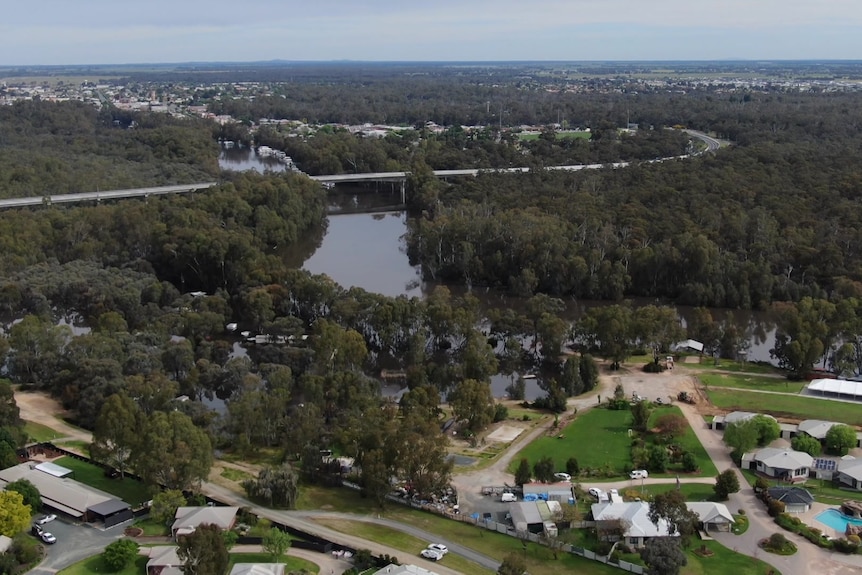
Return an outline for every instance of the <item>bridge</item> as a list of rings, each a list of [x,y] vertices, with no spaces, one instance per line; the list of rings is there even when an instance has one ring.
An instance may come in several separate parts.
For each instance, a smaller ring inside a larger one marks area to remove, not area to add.
[[[93,192],[73,193],[4,199],[0,199],[0,209],[93,201],[97,202],[103,200],[194,192],[217,186],[217,181],[190,184]],[[386,182],[401,183],[401,201],[405,204],[405,185],[410,172],[404,171],[388,172],[307,176],[311,179],[328,186],[340,183]],[[434,170],[433,174],[439,178],[476,176],[482,173],[529,173],[529,167],[438,170]],[[630,166],[631,162],[617,162],[608,164],[583,164],[545,167],[544,170],[577,171],[588,169],[599,169],[608,167],[617,168]],[[688,134],[703,141],[708,146],[706,151],[713,152],[721,145],[718,141],[702,133],[691,130],[685,130]],[[653,163],[687,158],[692,155],[687,155],[659,158],[643,163]]]
[[[59,203],[72,203],[134,197],[147,197],[153,195],[161,195],[194,192],[216,186],[219,182],[204,182],[201,183],[155,187],[66,194],[61,194],[5,199],[0,199],[0,209],[54,204]]]

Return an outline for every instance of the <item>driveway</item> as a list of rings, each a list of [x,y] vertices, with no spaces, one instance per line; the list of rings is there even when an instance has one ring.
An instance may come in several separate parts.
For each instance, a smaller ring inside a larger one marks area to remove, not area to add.
[[[104,548],[114,541],[122,538],[125,524],[106,530],[86,525],[78,525],[58,519],[43,526],[44,530],[54,534],[58,541],[52,545],[44,545],[46,552],[46,558],[35,568],[28,573],[35,575],[50,575],[88,557],[101,553]]]

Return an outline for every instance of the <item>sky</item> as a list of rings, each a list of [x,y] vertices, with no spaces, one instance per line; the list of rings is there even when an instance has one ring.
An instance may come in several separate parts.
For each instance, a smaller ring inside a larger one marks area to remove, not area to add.
[[[862,59],[862,0],[422,0],[101,0],[40,0],[6,3],[0,15],[0,65],[50,65],[288,60],[313,61],[348,60],[381,61],[641,60],[693,60]]]

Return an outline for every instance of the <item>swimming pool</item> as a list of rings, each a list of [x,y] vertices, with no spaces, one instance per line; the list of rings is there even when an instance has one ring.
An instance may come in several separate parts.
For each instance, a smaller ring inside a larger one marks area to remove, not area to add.
[[[845,532],[847,524],[856,525],[862,525],[862,519],[857,519],[846,516],[834,509],[829,509],[817,515],[815,519],[825,525],[841,533]]]

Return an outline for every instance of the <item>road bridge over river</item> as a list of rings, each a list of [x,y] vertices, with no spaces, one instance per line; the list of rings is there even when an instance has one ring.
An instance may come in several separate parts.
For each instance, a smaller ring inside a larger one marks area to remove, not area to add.
[[[216,186],[219,182],[203,182],[190,184],[143,188],[62,194],[0,199],[0,209],[15,208],[66,203],[97,202],[104,200],[195,192]],[[411,172],[403,171],[391,172],[321,175],[308,177],[325,185],[334,185],[340,183],[363,183],[383,182],[401,183],[402,204],[405,200],[405,184]],[[529,167],[469,169],[434,170],[432,174],[441,179],[457,177],[474,177],[482,173],[526,173],[530,171]],[[545,167],[545,170],[578,171],[587,169],[618,168],[630,166],[631,162],[618,162],[607,164],[583,164]],[[687,130],[688,135],[703,141],[707,146],[707,151],[716,151],[720,145],[717,140],[699,132]],[[651,160],[644,163],[654,163],[691,157],[688,154]]]

